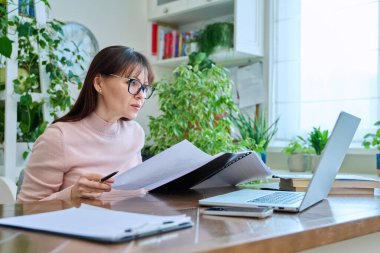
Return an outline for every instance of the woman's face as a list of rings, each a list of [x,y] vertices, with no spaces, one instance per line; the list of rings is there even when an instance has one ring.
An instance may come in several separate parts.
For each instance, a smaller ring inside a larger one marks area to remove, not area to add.
[[[98,99],[97,114],[102,117],[109,122],[113,122],[123,117],[127,118],[132,120],[136,118],[145,101],[144,96],[141,89],[137,95],[130,94],[128,90],[129,78],[137,79],[143,84],[148,84],[148,76],[146,70],[140,71],[140,69],[136,69],[131,75],[119,77],[110,75],[103,75],[99,77],[95,78],[95,81],[100,80],[100,93],[97,88],[99,94]],[[98,86],[95,82],[95,88]]]

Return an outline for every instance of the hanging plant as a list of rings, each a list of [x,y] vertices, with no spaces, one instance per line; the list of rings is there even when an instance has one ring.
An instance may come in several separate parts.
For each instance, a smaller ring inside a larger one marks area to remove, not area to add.
[[[73,59],[57,56],[65,54],[58,52],[60,43],[63,39],[62,22],[56,20],[50,21],[43,25],[38,25],[35,19],[24,21],[18,17],[15,17],[13,23],[18,33],[18,55],[17,59],[19,68],[19,73],[18,78],[13,81],[15,93],[20,95],[18,119],[19,123],[18,141],[33,142],[43,132],[47,125],[42,116],[42,107],[44,103],[49,103],[50,113],[54,118],[58,117],[58,113],[65,110],[71,106],[74,100],[70,97],[69,86],[76,85],[80,88],[82,84],[80,78],[71,71],[67,73],[62,70],[66,67],[71,67],[75,64],[82,64],[83,58],[79,52],[73,52],[68,48],[62,49],[73,54]],[[45,69],[49,78],[49,87],[47,87],[47,97],[33,99],[32,93],[41,93],[39,62]]]
[[[63,22],[56,20],[49,21],[44,24],[38,24],[33,14],[29,15],[25,15],[21,10],[30,8],[28,0],[24,2],[12,10],[7,10],[7,5],[12,4],[14,0],[0,0],[0,67],[2,71],[0,74],[5,71],[5,61],[12,53],[12,42],[9,38],[9,33],[17,32],[18,44],[17,60],[18,64],[18,77],[13,81],[14,93],[19,95],[19,101],[17,105],[17,119],[18,123],[17,136],[17,140],[21,142],[34,142],[43,132],[49,123],[44,119],[43,108],[48,108],[51,116],[55,118],[70,107],[74,101],[69,92],[70,86],[74,85],[80,89],[82,85],[81,78],[70,70],[74,65],[83,69],[84,58],[78,48],[62,48],[62,44],[64,36],[62,28]],[[0,140],[4,138],[4,107],[2,106],[0,112]],[[42,90],[40,69],[46,71],[47,77],[43,77],[47,82],[47,86]],[[20,16],[15,16],[9,20],[9,14],[16,11],[19,11]],[[42,2],[50,8],[48,0],[40,0],[34,3]],[[25,159],[30,150],[30,146],[29,151],[25,151],[23,155]]]

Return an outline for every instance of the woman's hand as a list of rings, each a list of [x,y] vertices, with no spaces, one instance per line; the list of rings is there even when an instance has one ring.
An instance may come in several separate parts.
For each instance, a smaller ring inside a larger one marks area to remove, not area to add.
[[[107,192],[111,191],[111,184],[115,181],[111,178],[101,183],[100,180],[103,176],[104,175],[96,174],[83,174],[74,185],[71,190],[71,199],[80,198],[94,199],[99,198],[102,194],[103,192]]]

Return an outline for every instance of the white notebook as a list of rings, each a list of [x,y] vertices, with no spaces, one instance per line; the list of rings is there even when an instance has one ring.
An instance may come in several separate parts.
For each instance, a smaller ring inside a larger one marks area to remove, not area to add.
[[[35,231],[46,232],[63,235],[72,236],[85,239],[107,242],[120,242],[127,241],[151,235],[180,229],[190,227],[193,225],[191,218],[185,215],[167,216],[150,215],[135,213],[116,211],[98,207],[83,204],[78,208],[72,208],[56,211],[0,219],[0,226],[5,226],[28,229]]]

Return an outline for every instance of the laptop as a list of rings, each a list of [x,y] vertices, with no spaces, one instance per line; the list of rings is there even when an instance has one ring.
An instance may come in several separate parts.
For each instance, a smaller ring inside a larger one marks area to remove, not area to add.
[[[225,194],[199,200],[199,204],[209,206],[222,206],[245,207],[270,207],[279,211],[296,212],[300,212],[321,201],[327,197],[340,167],[351,142],[360,122],[360,119],[345,112],[341,112],[321,156],[321,160],[316,169],[306,192],[291,192],[281,191],[261,190],[245,189]]]

